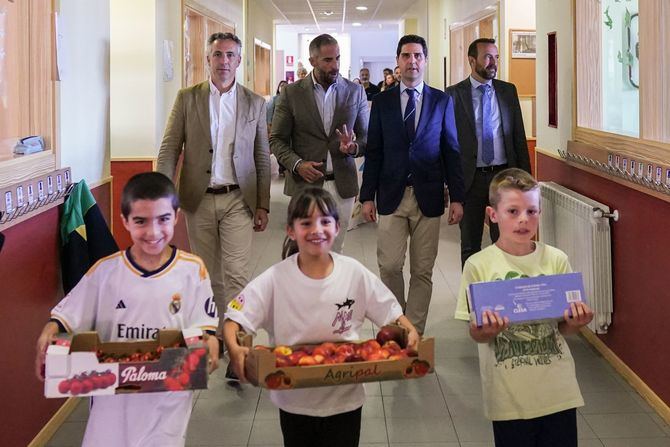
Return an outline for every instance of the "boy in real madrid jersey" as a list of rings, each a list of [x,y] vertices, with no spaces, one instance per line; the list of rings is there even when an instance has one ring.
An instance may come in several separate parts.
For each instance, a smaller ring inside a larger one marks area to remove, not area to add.
[[[101,260],[92,267],[73,290],[52,310],[51,317],[38,339],[36,364],[39,376],[44,362],[45,350],[54,335],[59,332],[97,331],[103,341],[122,342],[156,338],[159,329],[180,329],[197,327],[213,335],[218,327],[218,317],[208,274],[201,259],[170,246],[177,219],[178,200],[174,186],[168,178],[159,173],[142,173],[131,178],[123,191],[121,204],[124,226],[129,231],[133,243],[131,247]],[[91,397],[90,414],[83,442],[83,446],[183,446],[192,406],[192,391],[180,391]],[[216,368],[218,360],[218,339],[212,336],[207,338],[210,372]]]

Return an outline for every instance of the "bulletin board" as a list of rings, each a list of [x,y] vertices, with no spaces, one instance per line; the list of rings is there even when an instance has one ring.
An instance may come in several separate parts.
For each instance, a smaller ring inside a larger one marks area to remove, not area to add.
[[[509,45],[510,49],[509,54],[509,82],[515,84],[519,96],[536,96],[536,83],[535,72],[536,62],[534,53],[530,54],[528,53],[521,55],[524,57],[517,57],[513,47],[514,39],[518,34],[534,32],[536,30],[517,30],[509,29]]]

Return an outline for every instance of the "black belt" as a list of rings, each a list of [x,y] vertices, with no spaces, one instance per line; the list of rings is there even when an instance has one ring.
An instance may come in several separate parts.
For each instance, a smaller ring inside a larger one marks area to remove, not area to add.
[[[496,172],[507,168],[509,166],[506,164],[502,164],[500,165],[492,165],[488,166],[476,167],[476,171],[485,173],[490,172]]]
[[[232,191],[236,190],[240,188],[239,185],[223,185],[225,186],[214,187],[216,188],[209,187],[206,189],[206,193],[215,194],[226,194]]]
[[[335,179],[334,173],[328,173],[324,175],[324,181],[334,181]]]

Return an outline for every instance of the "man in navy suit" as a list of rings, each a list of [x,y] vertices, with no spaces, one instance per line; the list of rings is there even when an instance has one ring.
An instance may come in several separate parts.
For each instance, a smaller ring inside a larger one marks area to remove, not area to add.
[[[448,223],[457,224],[463,215],[464,184],[452,102],[448,95],[425,84],[423,80],[427,56],[427,46],[424,38],[414,35],[406,35],[400,39],[397,48],[397,62],[401,72],[400,85],[376,95],[373,100],[368,132],[368,141],[360,200],[363,204],[363,214],[368,221],[376,221],[379,212],[377,256],[381,279],[393,292],[410,320],[420,333],[424,332],[432,291],[432,273],[438,247],[440,219],[447,205],[445,183],[451,200]],[[403,268],[409,237],[410,276],[407,300],[404,291]]]
[[[464,214],[461,224],[461,258],[463,266],[469,256],[481,250],[481,245],[486,208],[489,204],[488,195],[489,184],[498,171],[511,167],[517,167],[530,173],[530,163],[522,115],[516,88],[513,84],[494,79],[497,73],[498,51],[494,39],[480,38],[471,43],[468,50],[468,58],[472,74],[464,80],[448,88],[447,93],[453,98],[465,182],[466,196]],[[499,234],[497,224],[489,223],[490,239],[495,243]]]

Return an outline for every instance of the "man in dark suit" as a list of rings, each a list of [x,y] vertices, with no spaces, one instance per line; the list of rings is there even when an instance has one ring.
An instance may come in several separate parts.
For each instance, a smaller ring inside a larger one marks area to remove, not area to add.
[[[488,204],[488,190],[490,182],[497,172],[508,167],[516,167],[530,172],[530,163],[525,132],[516,88],[513,84],[494,79],[497,73],[498,51],[494,39],[480,38],[471,43],[468,50],[468,58],[471,69],[471,75],[461,82],[448,88],[447,93],[453,98],[466,192],[464,214],[460,223],[461,233],[461,260],[463,265],[468,257],[481,250],[481,245],[485,214]],[[497,225],[491,223],[489,227],[491,239],[495,243],[499,234]]]
[[[377,256],[381,279],[393,292],[410,320],[420,333],[424,332],[432,291],[432,273],[439,242],[440,217],[445,209],[445,182],[448,186],[451,203],[449,214],[449,224],[456,224],[461,220],[464,189],[452,100],[443,92],[424,84],[423,79],[427,55],[426,42],[421,36],[407,35],[400,39],[397,48],[397,60],[401,73],[401,85],[380,93],[373,99],[360,200],[363,204],[363,214],[368,221],[375,221],[379,212]],[[404,292],[403,267],[409,239],[411,279],[406,300]]]
[[[291,196],[304,186],[312,184],[328,190],[335,198],[339,211],[341,230],[333,246],[334,251],[341,252],[358,189],[358,178],[354,157],[363,155],[367,138],[368,110],[366,95],[363,87],[339,76],[339,64],[340,54],[337,40],[325,33],[311,40],[309,47],[312,72],[305,78],[287,86],[280,94],[274,113],[269,141],[272,152],[286,169],[284,193]]]

